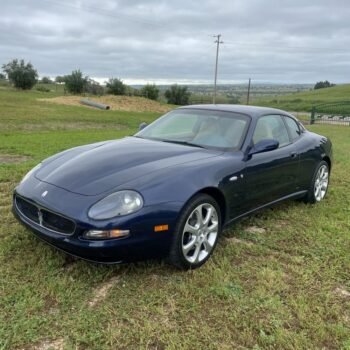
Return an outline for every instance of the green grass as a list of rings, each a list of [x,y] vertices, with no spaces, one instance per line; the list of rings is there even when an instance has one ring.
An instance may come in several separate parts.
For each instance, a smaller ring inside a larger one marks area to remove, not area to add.
[[[311,111],[312,107],[315,105],[326,103],[334,103],[342,101],[350,101],[350,83],[345,85],[339,85],[331,88],[327,88],[302,92],[266,99],[261,99],[253,103],[258,105],[274,107],[286,110],[293,111]],[[349,106],[347,111],[349,112]]]
[[[26,229],[17,223],[10,211],[12,190],[25,172],[42,159],[56,152],[77,145],[114,138],[133,133],[140,122],[153,120],[158,114],[109,112],[37,102],[35,98],[46,97],[51,93],[0,91],[0,154],[25,155],[31,158],[21,164],[0,164],[0,349],[29,349],[51,343],[53,348],[76,349],[320,349],[350,349],[350,289],[350,156],[350,127],[315,125],[309,129],[331,137],[334,145],[335,160],[330,189],[326,200],[314,206],[292,201],[264,211],[243,220],[224,232],[212,259],[198,270],[183,273],[162,263],[152,261],[118,266],[100,266],[72,259],[39,241]],[[93,300],[99,294],[101,300]]]

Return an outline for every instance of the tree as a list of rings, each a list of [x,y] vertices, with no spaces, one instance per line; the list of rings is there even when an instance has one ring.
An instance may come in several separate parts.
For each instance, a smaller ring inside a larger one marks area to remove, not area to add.
[[[0,80],[6,80],[6,78],[5,74],[0,73]]]
[[[167,89],[165,93],[165,97],[166,97],[169,104],[181,105],[185,105],[189,103],[190,92],[188,91],[186,86],[179,86],[177,84],[170,86],[170,89]]]
[[[314,88],[315,90],[318,89],[332,87],[336,85],[334,84],[333,84],[326,80],[327,81],[320,81],[315,84]]]
[[[19,61],[18,59],[15,59],[2,66],[3,71],[6,73],[9,80],[11,84],[13,84],[16,88],[20,89],[27,90],[31,89],[37,82],[38,74],[30,62],[26,64],[23,59]]]
[[[68,92],[74,94],[80,94],[84,92],[88,84],[88,82],[89,78],[86,76],[84,77],[82,72],[79,70],[74,70],[70,75],[66,75],[64,78],[65,85]]]
[[[125,95],[126,93],[126,86],[123,82],[122,80],[115,78],[110,78],[106,84],[107,90],[107,91],[109,94],[118,95]]]
[[[63,76],[58,76],[55,78],[55,82],[58,83],[64,83],[65,81],[65,77]]]
[[[156,86],[155,84],[148,84],[144,86],[143,86],[141,90],[141,95],[149,99],[156,100],[158,99],[159,95],[159,90]]]
[[[44,76],[41,80],[41,83],[46,84],[51,84],[54,82],[48,77]]]

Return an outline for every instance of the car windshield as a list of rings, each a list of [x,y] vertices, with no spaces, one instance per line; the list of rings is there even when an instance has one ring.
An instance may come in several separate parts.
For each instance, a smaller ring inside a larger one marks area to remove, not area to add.
[[[151,124],[136,134],[135,137],[171,142],[200,147],[236,149],[240,147],[243,142],[248,125],[249,117],[238,113],[211,110],[191,109],[178,109],[168,113]]]

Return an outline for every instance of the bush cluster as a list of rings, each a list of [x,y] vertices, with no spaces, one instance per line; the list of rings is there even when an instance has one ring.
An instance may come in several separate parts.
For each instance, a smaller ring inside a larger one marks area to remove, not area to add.
[[[158,100],[160,96],[160,89],[154,84],[147,84],[140,89],[136,89],[127,85],[119,78],[110,78],[106,83],[106,87],[102,86],[97,82],[86,76],[79,69],[72,71],[70,75],[58,76],[55,79],[55,83],[63,84],[67,92],[71,94],[81,94],[86,93],[94,95],[102,95],[106,92],[109,94],[118,95],[141,96],[154,100]],[[5,74],[0,73],[0,80],[6,83],[6,79],[18,89],[32,89],[38,81],[38,72],[29,61],[27,64],[24,60],[15,59],[3,65],[2,69]],[[185,105],[189,103],[190,93],[186,86],[179,86],[175,84],[165,91],[164,95],[168,103],[178,105]],[[52,84],[54,83],[48,76],[41,77],[40,83],[47,84]],[[37,86],[35,90],[45,92],[50,91],[46,86]]]
[[[14,85],[17,89],[28,90],[32,88],[37,82],[38,74],[31,63],[25,63],[23,59],[21,60],[15,59],[2,66],[3,72],[5,72],[10,83]]]
[[[176,84],[175,84],[170,87],[170,89],[166,90],[165,95],[169,104],[181,105],[185,105],[189,104],[190,92],[189,92],[187,87],[185,86],[180,86]]]
[[[314,87],[314,90],[318,89],[332,87],[336,85],[334,84],[333,84],[326,80],[327,81],[321,81],[316,83]]]

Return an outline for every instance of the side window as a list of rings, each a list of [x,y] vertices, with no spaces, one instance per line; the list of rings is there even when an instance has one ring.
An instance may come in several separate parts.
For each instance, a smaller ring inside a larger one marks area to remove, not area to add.
[[[289,117],[285,117],[285,119],[288,129],[289,129],[292,140],[294,141],[299,138],[300,134],[300,131],[299,126],[293,119]]]
[[[277,115],[270,115],[264,116],[259,118],[254,132],[253,139],[254,144],[262,140],[267,139],[273,139],[279,141],[279,147],[282,147],[290,143],[289,136],[288,132],[281,116]]]

